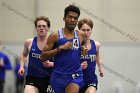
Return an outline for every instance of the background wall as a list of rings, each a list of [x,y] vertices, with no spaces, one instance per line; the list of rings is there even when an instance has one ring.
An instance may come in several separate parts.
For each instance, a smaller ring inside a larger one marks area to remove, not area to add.
[[[64,8],[70,4],[73,4],[79,7],[81,11],[80,19],[84,17],[89,17],[94,21],[94,25],[93,32],[91,38],[100,42],[101,42],[101,51],[100,49],[102,60],[102,65],[104,68],[105,76],[102,78],[99,77],[99,86],[98,93],[112,93],[112,89],[117,85],[121,86],[125,93],[134,93],[135,89],[140,81],[140,76],[139,72],[140,68],[138,67],[140,64],[140,57],[139,59],[140,51],[140,23],[140,1],[138,0],[100,0],[88,0],[88,2],[84,0],[60,0],[62,1],[51,0],[0,0],[0,40],[3,51],[8,54],[12,62],[13,67],[14,65],[14,56],[21,54],[23,48],[23,44],[26,39],[32,37],[36,34],[35,31],[33,21],[36,16],[44,15],[49,17],[51,21],[51,31],[57,31],[59,28],[64,27],[63,17],[64,13]],[[13,71],[7,71],[5,93],[8,93],[9,90],[11,93],[15,93],[13,83],[14,85],[14,76]],[[98,68],[97,73],[98,75]]]

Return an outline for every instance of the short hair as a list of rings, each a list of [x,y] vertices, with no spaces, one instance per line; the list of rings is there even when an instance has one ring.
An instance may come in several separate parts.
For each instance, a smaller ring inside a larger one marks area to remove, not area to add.
[[[80,11],[79,7],[78,7],[74,5],[69,5],[69,6],[65,8],[64,13],[64,17],[66,17],[68,13],[68,12],[73,11],[71,12],[76,12],[78,14],[78,18],[80,15]]]
[[[47,22],[47,25],[50,29],[50,21],[48,17],[43,16],[39,16],[38,18],[37,16],[34,22],[35,27],[37,27],[37,22],[41,20],[45,20],[43,21]]]
[[[84,18],[80,20],[79,19],[78,26],[79,30],[81,28],[83,24],[86,24],[90,26],[92,30],[94,23],[93,25],[93,21],[89,18]]]

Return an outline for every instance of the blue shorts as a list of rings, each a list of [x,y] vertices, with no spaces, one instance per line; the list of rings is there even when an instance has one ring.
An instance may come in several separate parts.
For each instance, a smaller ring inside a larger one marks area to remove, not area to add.
[[[51,76],[50,83],[55,93],[65,93],[65,88],[66,88],[68,84],[73,83],[77,84],[78,85],[80,86],[78,87],[82,87],[83,83],[83,74],[81,70],[80,72],[78,72],[71,74],[65,75],[67,74],[61,74],[53,72],[52,72]]]

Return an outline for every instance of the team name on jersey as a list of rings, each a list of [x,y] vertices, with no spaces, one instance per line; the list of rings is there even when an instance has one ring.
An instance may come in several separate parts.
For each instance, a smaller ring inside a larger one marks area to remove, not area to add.
[[[40,54],[34,53],[32,53],[32,57],[35,58],[40,58]]]
[[[96,55],[95,54],[93,55],[87,55],[85,56],[81,55],[81,59],[90,59],[92,63],[93,62],[96,60]]]

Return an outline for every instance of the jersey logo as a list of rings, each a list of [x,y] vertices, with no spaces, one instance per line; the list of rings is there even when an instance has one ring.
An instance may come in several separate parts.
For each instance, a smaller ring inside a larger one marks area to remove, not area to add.
[[[92,83],[88,85],[89,86],[87,87],[92,86],[96,87],[97,86],[96,83]]]
[[[32,51],[34,51],[36,50],[32,48]]]
[[[48,87],[46,91],[48,93],[54,93],[54,91],[50,85],[48,85]]]
[[[80,74],[79,73],[75,73],[73,74],[72,75],[73,80],[74,79],[80,76]]]

